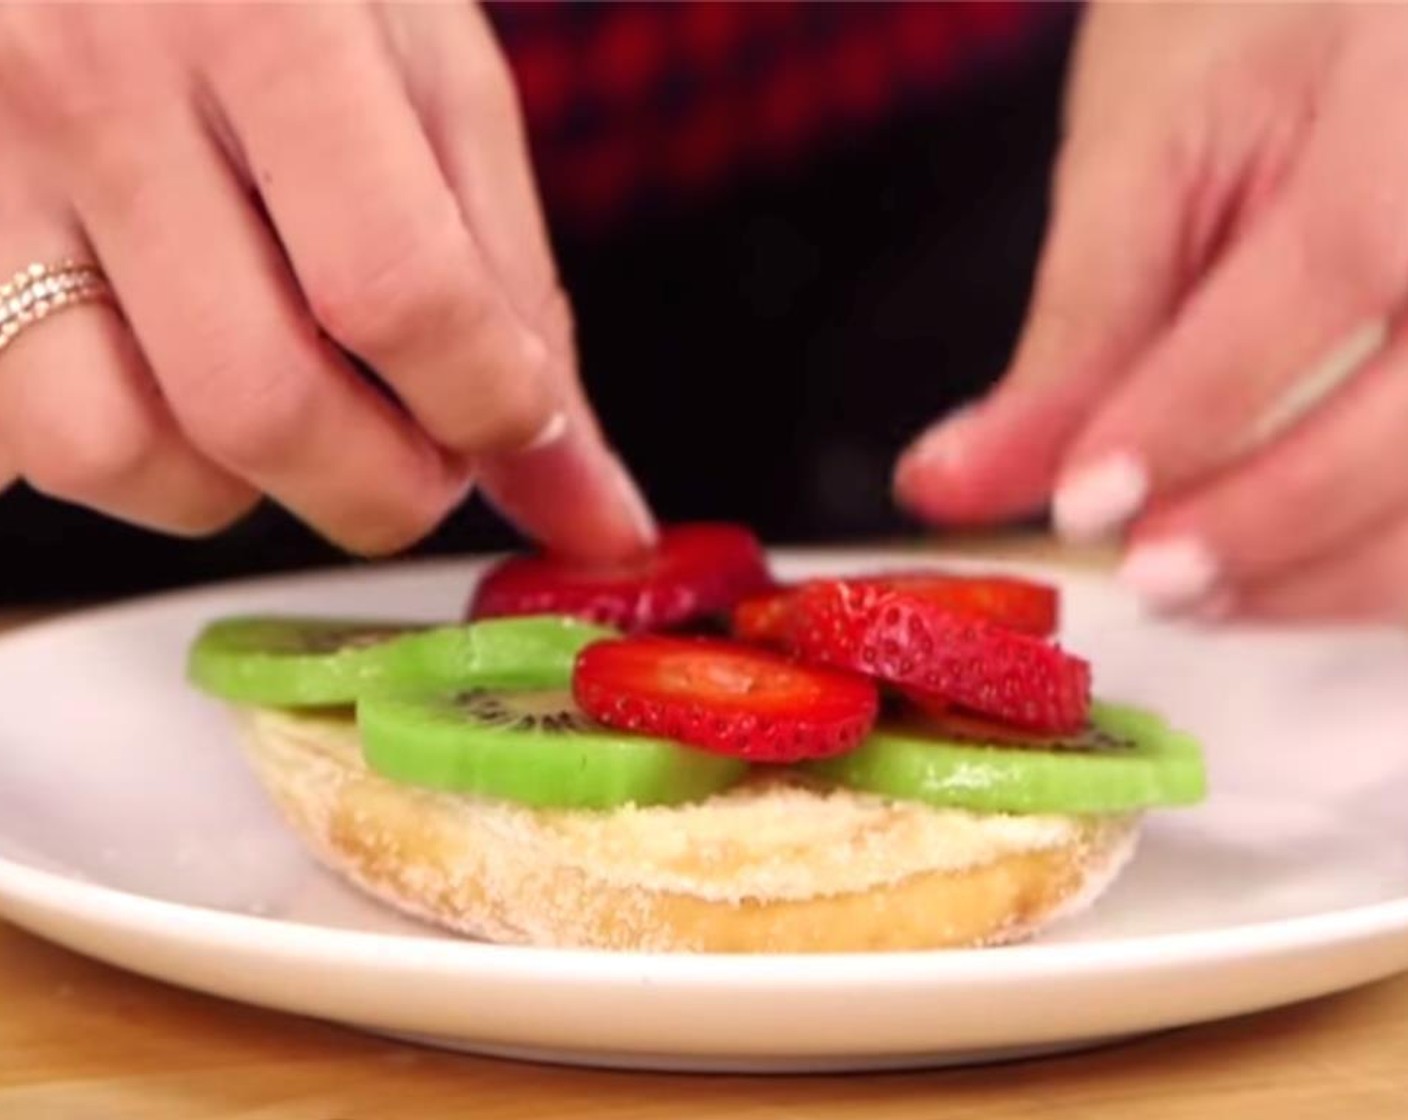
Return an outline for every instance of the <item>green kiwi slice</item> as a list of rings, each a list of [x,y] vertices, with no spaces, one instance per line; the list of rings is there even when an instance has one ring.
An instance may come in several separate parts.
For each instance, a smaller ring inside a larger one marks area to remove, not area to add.
[[[1205,796],[1206,780],[1201,747],[1193,738],[1172,729],[1153,713],[1125,706],[1093,704],[1089,726],[1083,734],[1030,747],[940,735],[918,719],[882,725],[851,753],[807,765],[809,771],[837,784],[893,798],[982,812],[1083,814],[1129,812],[1155,807],[1194,804]]]
[[[702,799],[738,781],[748,768],[741,760],[697,750],[671,741],[605,729],[581,713],[566,690],[507,692],[474,689],[437,697],[367,696],[357,703],[357,719],[368,768],[392,781],[510,801],[535,808],[612,809],[627,805],[667,805]]]
[[[418,623],[286,616],[249,616],[220,619],[206,626],[189,649],[188,674],[193,683],[210,694],[235,703],[293,708],[345,705],[372,691],[420,693],[471,688],[567,688],[576,654],[587,644],[616,632],[554,615],[497,619],[467,625],[433,626]]]

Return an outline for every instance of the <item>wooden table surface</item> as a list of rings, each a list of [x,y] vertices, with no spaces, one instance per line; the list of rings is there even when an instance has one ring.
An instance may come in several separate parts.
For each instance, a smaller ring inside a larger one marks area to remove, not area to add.
[[[575,1118],[630,1120],[659,1116],[679,1120],[735,1114],[748,1120],[828,1120],[834,1118],[933,1120],[1194,1120],[1209,1112],[1235,1120],[1384,1120],[1408,1113],[1408,976],[1309,1004],[1077,1055],[988,1069],[915,1074],[804,1078],[685,1077],[584,1071],[482,1060],[387,1043],[351,1032],[180,991],[88,961],[0,923],[0,1117],[4,1120],[396,1120]],[[28,621],[17,612],[0,613],[0,625]]]

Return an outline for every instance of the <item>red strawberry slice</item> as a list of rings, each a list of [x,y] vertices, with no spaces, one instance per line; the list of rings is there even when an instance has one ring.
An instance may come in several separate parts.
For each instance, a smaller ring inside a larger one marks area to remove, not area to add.
[[[672,628],[707,615],[728,610],[739,598],[773,586],[763,551],[754,534],[740,526],[701,523],[676,526],[664,530],[656,547],[634,559],[610,565],[576,563],[549,556],[518,556],[503,561],[483,576],[467,613],[470,619],[539,614],[567,615],[632,632]]]
[[[1022,632],[1045,637],[1055,633],[1059,625],[1060,593],[1052,586],[1020,578],[994,575],[970,576],[942,573],[901,572],[862,578],[854,582],[870,583],[902,590],[959,613],[974,615]]]
[[[917,689],[898,687],[897,690],[913,707],[918,709],[925,717],[931,720],[944,719],[952,714],[952,703],[942,696]],[[1013,734],[1021,734],[1017,730],[1013,729]]]
[[[1090,705],[1090,669],[1088,663],[1046,642],[977,617],[957,613],[900,588],[845,581],[811,583],[796,595],[789,648],[806,660],[862,672],[915,693],[928,694],[959,707],[1030,730],[1058,733],[1075,731],[1085,724]]]
[[[833,756],[853,748],[873,727],[879,706],[876,686],[864,677],[829,669],[800,665],[778,654],[719,639],[643,636],[595,642],[579,653],[572,680],[577,705],[600,723],[615,728],[670,738],[706,750],[759,762],[784,763]]]
[[[1007,576],[967,576],[928,572],[897,572],[863,576],[846,580],[851,584],[901,589],[958,613],[973,615],[1022,632],[1044,637],[1054,634],[1059,626],[1059,592],[1052,586]],[[730,632],[740,640],[779,647],[786,643],[796,589],[782,588],[740,600],[732,612]]]
[[[790,623],[793,590],[784,588],[744,598],[735,605],[731,614],[730,631],[740,641],[762,645],[779,646],[784,645]]]
[[[955,710],[940,699],[936,704],[932,697],[916,692],[907,692],[906,696],[919,712],[926,729],[942,737],[965,741],[1021,747],[1044,747],[1061,744],[1069,740],[1069,733],[1041,733]]]
[[[936,709],[928,706],[927,700],[916,697],[920,733],[952,741],[1005,748],[1089,753],[1128,750],[1134,745],[1131,740],[1089,723],[1076,732],[1036,732],[950,709]]]

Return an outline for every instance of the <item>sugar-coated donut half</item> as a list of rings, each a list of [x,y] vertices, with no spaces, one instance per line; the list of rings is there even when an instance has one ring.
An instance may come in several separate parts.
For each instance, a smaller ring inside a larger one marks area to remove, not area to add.
[[[812,784],[790,772],[761,773],[730,790],[694,804],[604,811],[539,809],[393,783],[366,769],[351,719],[246,709],[237,713],[253,768],[288,821],[319,860],[376,899],[439,926],[491,942],[616,950],[757,953],[890,951],[991,946],[1028,938],[1103,894],[1133,853],[1138,831],[1138,816],[1001,815],[942,809]]]

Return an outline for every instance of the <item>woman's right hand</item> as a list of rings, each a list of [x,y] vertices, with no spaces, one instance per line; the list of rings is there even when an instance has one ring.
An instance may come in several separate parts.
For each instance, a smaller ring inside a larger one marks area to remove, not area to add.
[[[177,534],[206,534],[233,522],[264,493],[348,551],[378,555],[409,545],[436,526],[477,481],[508,518],[549,546],[582,556],[615,557],[650,542],[653,522],[629,475],[607,447],[579,387],[570,321],[541,217],[511,77],[482,12],[472,5],[11,5],[0,8],[0,273],[65,257],[101,263],[117,304],[87,303],[30,326],[0,352],[0,483],[18,474],[44,493]],[[375,371],[394,401],[355,369],[351,354]]]

